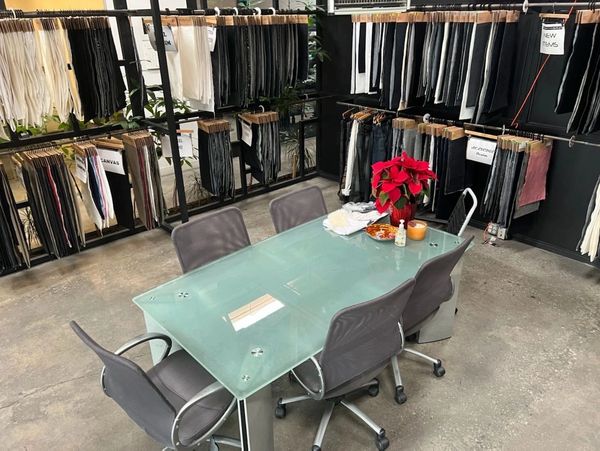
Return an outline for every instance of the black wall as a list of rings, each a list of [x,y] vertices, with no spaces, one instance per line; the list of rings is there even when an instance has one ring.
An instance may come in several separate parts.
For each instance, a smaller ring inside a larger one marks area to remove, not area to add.
[[[527,243],[583,261],[589,261],[575,251],[584,224],[587,208],[595,183],[600,172],[600,148],[576,145],[571,149],[566,142],[554,141],[554,145],[547,183],[547,196],[539,211],[513,221],[511,229],[512,237]],[[352,25],[350,16],[328,16],[321,18],[322,43],[330,58],[322,64],[322,89],[324,94],[334,94],[335,98],[322,101],[321,113],[319,169],[325,175],[337,177],[340,171],[339,150],[340,116],[347,108],[336,104],[336,100],[350,100],[350,85]],[[540,32],[541,26],[537,12],[530,11],[527,15],[522,15],[519,24],[518,53],[514,63],[511,104],[501,116],[486,119],[487,124],[508,127],[531,85],[545,56],[539,53]],[[569,114],[557,115],[553,110],[566,56],[551,56],[525,109],[519,118],[519,129],[566,137],[565,130]],[[414,108],[404,111],[409,114],[422,114],[429,111],[434,117],[458,119],[458,111],[429,107],[424,109]],[[479,164],[475,176],[475,191],[480,199],[490,167]],[[575,26],[573,17],[568,21],[565,48],[567,54]],[[356,103],[377,106],[377,96],[355,98]],[[600,137],[596,134],[577,137],[585,141],[600,142]]]

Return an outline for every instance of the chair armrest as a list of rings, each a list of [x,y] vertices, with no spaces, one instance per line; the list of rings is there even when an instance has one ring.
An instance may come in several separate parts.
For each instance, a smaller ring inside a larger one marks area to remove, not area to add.
[[[139,345],[152,340],[159,339],[165,342],[166,346],[165,350],[161,356],[159,361],[161,361],[169,355],[172,345],[172,341],[170,337],[166,335],[158,333],[147,333],[138,336],[132,339],[123,345],[114,352],[115,355],[121,355],[131,349]],[[102,389],[106,392],[106,387],[104,383],[104,379],[106,367],[104,366],[102,367],[100,380]]]
[[[182,419],[186,412],[197,404],[201,400],[225,388],[220,382],[214,382],[196,394],[179,410],[173,423],[171,434],[171,438],[173,445],[176,450],[183,445],[182,444],[179,435],[179,426]]]
[[[317,360],[314,356],[309,359],[314,365],[318,375],[320,382],[321,387],[319,391],[315,392],[308,388],[303,382],[300,377],[297,376],[292,368],[292,372],[297,381],[310,396],[317,400],[323,399],[325,391],[325,386],[322,368]]]
[[[132,339],[123,345],[118,349],[115,352],[116,355],[120,355],[139,345],[152,340],[159,339],[165,342],[166,348],[163,354],[160,359],[161,362],[165,357],[169,355],[172,345],[172,341],[170,337],[166,335],[159,333],[147,333],[138,336]]]

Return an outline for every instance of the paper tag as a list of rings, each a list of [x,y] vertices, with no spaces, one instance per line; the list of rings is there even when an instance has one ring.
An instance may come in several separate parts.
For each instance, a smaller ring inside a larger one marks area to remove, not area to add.
[[[193,157],[192,131],[189,133],[184,133],[178,134],[178,145],[180,158],[189,158]],[[171,145],[169,135],[161,135],[161,141],[162,153],[164,157],[172,157]]]
[[[207,27],[207,30],[208,40],[210,52],[213,52],[215,48],[217,37],[217,31],[216,27]]]
[[[466,154],[466,159],[489,165],[491,165],[493,160],[497,145],[497,141],[488,140],[474,137],[470,137],[468,140]]]
[[[284,304],[275,298],[268,294],[262,296],[228,314],[230,320],[233,327],[236,332],[252,325],[274,313],[284,307]]]
[[[253,145],[252,144],[252,126],[244,121],[241,121],[241,128],[242,134],[241,138],[243,142],[244,142],[249,146]]]
[[[177,52],[177,48],[175,42],[173,32],[170,26],[162,26],[163,37],[165,46],[165,51],[170,52]],[[148,35],[151,46],[156,52],[156,40],[154,30],[152,24],[146,24],[146,31]]]
[[[76,171],[75,172],[76,177],[82,182],[87,184],[87,158],[82,156],[78,154],[75,154]]]
[[[122,175],[125,175],[125,172],[123,164],[123,157],[121,152],[114,150],[109,149],[97,148],[97,152],[105,171],[106,171]]]
[[[564,55],[564,50],[565,30],[564,23],[560,22],[543,22],[542,25],[540,48],[540,53],[550,55]]]

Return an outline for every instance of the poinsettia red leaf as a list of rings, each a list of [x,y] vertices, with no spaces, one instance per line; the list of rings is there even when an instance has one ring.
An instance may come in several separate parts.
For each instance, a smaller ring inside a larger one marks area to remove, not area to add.
[[[407,171],[403,170],[402,170],[393,178],[393,182],[397,184],[397,185],[404,184],[408,179],[409,181],[410,177]]]
[[[374,174],[381,173],[385,168],[386,170],[385,162],[379,161],[381,162],[377,162],[372,165],[372,169]]]
[[[381,190],[386,193],[390,193],[392,190],[397,189],[397,184],[394,183],[389,181],[385,181],[382,183]]]
[[[417,195],[421,192],[422,188],[422,184],[417,181],[413,180],[409,180],[408,184],[408,188],[412,195]]]
[[[392,203],[394,203],[399,200],[401,196],[401,192],[399,188],[395,187],[393,190],[388,193],[389,194],[389,198]]]

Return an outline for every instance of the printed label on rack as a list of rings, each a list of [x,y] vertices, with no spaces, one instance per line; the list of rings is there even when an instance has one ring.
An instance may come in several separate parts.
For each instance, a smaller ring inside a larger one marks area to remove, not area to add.
[[[87,184],[87,158],[84,157],[80,155],[76,154],[75,157],[76,169],[75,174],[78,179]]]
[[[207,30],[208,40],[210,52],[213,52],[215,48],[217,37],[217,31],[216,27],[207,27]]]
[[[97,152],[100,159],[105,170],[106,171],[122,175],[125,175],[125,172],[123,164],[123,157],[121,152],[114,150],[101,148],[97,148]]]
[[[244,121],[242,119],[241,124],[241,130],[242,134],[241,138],[243,142],[244,142],[249,146],[253,145],[252,144],[252,126]]]
[[[468,140],[466,154],[466,159],[484,164],[491,165],[493,160],[497,145],[497,141],[488,140],[474,137],[470,137]]]
[[[178,134],[178,146],[179,150],[180,158],[189,158],[193,157],[192,132],[186,133]],[[161,135],[161,144],[162,152],[163,156],[171,158],[172,156],[171,146],[170,139],[168,135]]]
[[[173,32],[170,26],[162,26],[162,30],[165,48],[165,51],[170,52],[177,52],[177,47],[175,43]],[[148,35],[150,43],[153,49],[156,50],[156,39],[154,31],[154,28],[152,24],[146,24],[146,31]]]
[[[565,26],[563,22],[543,22],[542,25],[540,48],[540,53],[550,55],[564,55]]]

